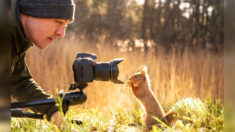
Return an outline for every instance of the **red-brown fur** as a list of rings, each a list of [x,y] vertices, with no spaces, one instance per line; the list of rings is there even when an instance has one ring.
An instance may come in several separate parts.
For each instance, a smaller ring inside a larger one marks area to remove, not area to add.
[[[165,114],[163,109],[160,103],[156,97],[154,95],[151,89],[149,81],[149,78],[147,74],[147,69],[148,68],[144,67],[141,72],[139,72],[130,77],[128,82],[127,83],[128,86],[131,87],[133,93],[136,97],[141,103],[143,107],[145,113],[144,114],[144,122],[146,126],[149,130],[151,129],[153,125],[157,124],[157,121],[152,117],[154,116],[160,119],[168,125],[174,124],[172,123],[176,121],[176,112],[173,112],[173,111],[166,114]]]

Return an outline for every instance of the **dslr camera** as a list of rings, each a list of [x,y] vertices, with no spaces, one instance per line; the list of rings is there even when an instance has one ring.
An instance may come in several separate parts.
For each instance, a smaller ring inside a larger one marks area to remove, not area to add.
[[[74,79],[75,83],[80,84],[84,84],[88,82],[93,82],[93,80],[106,81],[113,81],[111,82],[122,84],[123,82],[117,79],[119,74],[118,64],[124,60],[122,59],[113,59],[112,61],[106,62],[94,62],[95,59],[97,59],[97,57],[95,54],[83,53],[79,53],[76,58],[73,64]]]

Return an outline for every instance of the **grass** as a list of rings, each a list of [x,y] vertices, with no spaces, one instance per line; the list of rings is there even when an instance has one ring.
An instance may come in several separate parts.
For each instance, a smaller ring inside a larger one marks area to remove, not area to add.
[[[70,123],[72,122],[67,122],[67,128],[59,128],[55,125],[44,120],[27,119],[17,118],[13,118],[11,126],[13,132],[36,131],[65,131],[63,132],[72,131],[82,131],[86,132],[90,131],[109,132],[107,131],[124,132],[136,132],[140,131],[141,132],[145,130],[143,123],[143,119],[142,117],[143,111],[138,107],[132,110],[125,110],[121,108],[115,108],[117,109],[109,108],[101,108],[103,109],[95,108],[85,109],[77,107],[72,107],[67,114],[66,117],[67,118],[81,119],[83,121],[83,125],[75,125]],[[189,132],[196,131],[212,131],[216,132],[223,131],[224,125],[224,107],[221,101],[203,100],[207,113],[199,113],[191,112],[190,116],[186,115],[175,123],[172,127],[167,127],[161,123],[162,127],[154,126],[152,132],[167,131],[185,131]],[[184,111],[190,111],[192,108],[185,108]],[[164,109],[167,110],[167,108]]]
[[[175,48],[166,53],[162,47],[159,45],[155,53],[151,47],[148,54],[146,55],[139,50],[128,52],[122,52],[117,48],[102,40],[96,43],[88,42],[84,40],[79,40],[75,38],[77,36],[69,35],[73,37],[57,41],[44,50],[40,50],[36,47],[32,47],[27,54],[27,62],[33,77],[40,86],[46,91],[54,95],[56,94],[56,89],[61,89],[66,90],[69,84],[74,82],[73,76],[72,65],[77,54],[82,52],[95,53],[98,57],[97,62],[104,61],[109,61],[115,58],[124,58],[124,61],[119,64],[119,79],[125,82],[127,81],[128,77],[134,74],[140,66],[145,65],[148,67],[148,71],[152,88],[159,101],[166,104],[183,98],[192,97],[219,99],[223,101],[224,95],[224,61],[223,54],[215,54],[207,50],[200,49],[195,51],[190,50],[189,48],[185,48],[183,52],[176,52],[180,49]],[[130,89],[124,85],[120,85],[109,82],[93,81],[85,90],[85,92],[88,96],[88,100],[83,106],[86,108],[97,107],[97,105],[100,107],[126,107],[131,108],[135,107],[135,98]]]
[[[98,57],[97,61],[109,61],[115,58],[124,58],[123,62],[119,64],[119,79],[126,82],[129,76],[136,72],[141,65],[146,65],[148,68],[148,72],[151,82],[151,86],[155,95],[164,107],[165,112],[177,105],[176,102],[189,97],[202,99],[205,105],[206,112],[196,112],[190,107],[186,106],[185,108],[176,107],[184,113],[191,113],[176,122],[175,125],[169,128],[164,126],[160,129],[157,125],[153,129],[154,132],[159,131],[222,131],[224,124],[224,108],[223,104],[224,94],[224,61],[223,54],[216,54],[206,50],[199,49],[194,51],[186,47],[183,52],[178,52],[179,49],[175,48],[167,52],[159,45],[154,53],[154,48],[150,48],[148,54],[144,54],[140,49],[130,52],[122,52],[118,47],[113,46],[101,39],[96,44],[85,40],[79,40],[73,35],[67,35],[71,37],[56,41],[55,44],[50,45],[46,50],[42,50],[32,47],[27,53],[27,62],[33,77],[36,81],[44,90],[53,95],[56,95],[56,90],[62,89],[66,91],[68,85],[74,81],[73,78],[72,65],[77,53],[84,52],[90,52],[95,53]],[[50,123],[45,120],[39,120],[12,118],[12,122],[11,127],[12,131],[73,131],[72,129],[79,131],[132,131],[143,131],[144,129],[142,116],[143,112],[140,108],[131,90],[125,85],[114,84],[110,82],[93,81],[84,91],[88,98],[85,104],[78,106],[72,107],[67,114],[67,118],[78,118],[83,121],[83,125],[79,127],[68,122],[67,128],[61,129]]]

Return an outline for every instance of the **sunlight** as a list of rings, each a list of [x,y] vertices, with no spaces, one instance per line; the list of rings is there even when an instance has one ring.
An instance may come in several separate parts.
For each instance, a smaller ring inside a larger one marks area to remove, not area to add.
[[[144,4],[145,0],[134,0],[140,5]],[[162,3],[163,3],[167,0],[161,0]],[[159,2],[160,0],[156,0],[154,1]]]
[[[211,6],[209,7],[207,8],[209,9],[207,9],[209,13],[209,15],[211,15],[213,11],[213,7]]]
[[[190,7],[190,3],[185,2],[180,4],[180,9],[183,10],[186,8],[189,8]]]
[[[136,2],[140,5],[144,4],[145,0],[136,0]]]
[[[185,18],[189,18],[190,17],[190,13],[188,12],[184,12],[183,15]]]
[[[181,10],[184,10],[183,16],[186,18],[189,18],[190,16],[191,11],[190,10],[190,3],[186,2],[182,3],[181,3],[179,7]]]
[[[140,40],[136,39],[135,42],[135,46],[138,47],[143,47],[144,45],[144,43]]]

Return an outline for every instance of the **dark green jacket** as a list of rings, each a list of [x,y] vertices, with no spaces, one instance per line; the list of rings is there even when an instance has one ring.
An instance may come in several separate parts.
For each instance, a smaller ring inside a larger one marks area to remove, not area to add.
[[[12,7],[11,5],[12,10],[12,14],[11,37],[11,91],[11,95],[19,101],[26,101],[30,100],[43,99],[50,98],[51,96],[45,93],[32,78],[26,63],[25,54],[26,50],[30,48],[32,45],[27,39],[25,36],[22,24],[21,24],[19,16],[19,12],[18,8],[17,3],[13,4],[15,0],[12,0]],[[43,105],[45,106],[40,106],[31,108],[34,112],[38,112],[47,115],[47,119],[50,120],[51,115],[59,109],[57,107],[53,105]]]

